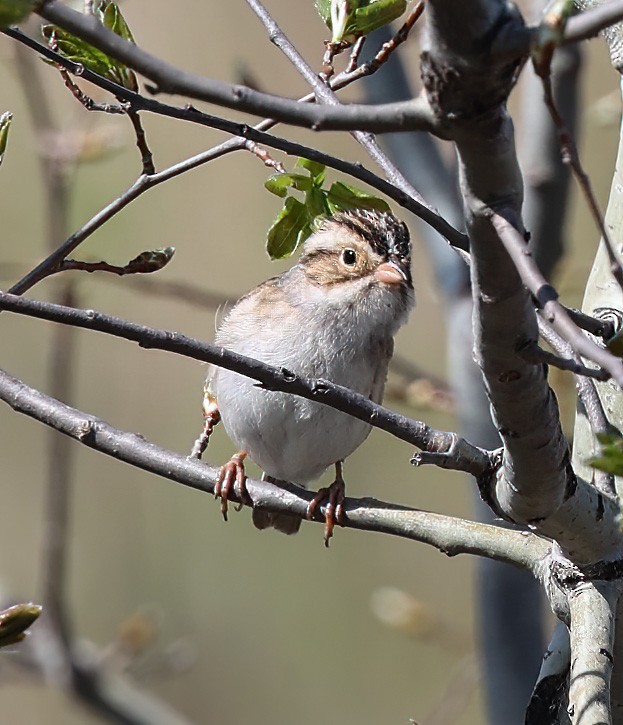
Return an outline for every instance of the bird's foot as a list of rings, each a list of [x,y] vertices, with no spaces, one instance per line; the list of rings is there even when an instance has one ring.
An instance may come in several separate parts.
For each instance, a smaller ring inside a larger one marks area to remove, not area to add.
[[[306,513],[307,519],[312,519],[319,507],[326,502],[325,515],[325,525],[324,538],[325,546],[328,547],[330,538],[333,536],[333,531],[336,523],[344,527],[346,519],[343,504],[345,497],[345,484],[341,472],[341,464],[336,464],[336,477],[333,483],[328,487],[324,487],[319,490],[316,495],[308,505]]]
[[[251,500],[246,487],[246,476],[244,470],[244,460],[247,455],[247,451],[240,451],[232,456],[230,460],[220,468],[214,490],[215,497],[220,497],[221,501],[221,512],[225,521],[227,521],[228,505],[229,496],[232,490],[238,495],[240,502],[234,510],[239,511],[246,502],[250,502]]]
[[[221,418],[216,400],[207,387],[204,390],[203,414],[204,416],[204,425],[200,436],[196,439],[189,457],[200,460],[208,445],[209,440],[215,426],[220,422]]]

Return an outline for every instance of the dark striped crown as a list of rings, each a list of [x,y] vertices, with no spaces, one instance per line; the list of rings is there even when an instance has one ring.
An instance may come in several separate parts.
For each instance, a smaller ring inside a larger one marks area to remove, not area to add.
[[[407,260],[410,256],[411,247],[409,233],[406,225],[389,212],[361,209],[353,209],[339,212],[320,222],[319,231],[333,223],[343,225],[348,228],[368,242],[377,254],[385,258],[394,257]]]

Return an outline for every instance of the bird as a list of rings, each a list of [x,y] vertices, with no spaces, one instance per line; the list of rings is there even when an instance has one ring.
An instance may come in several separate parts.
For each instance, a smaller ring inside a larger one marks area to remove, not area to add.
[[[405,323],[415,302],[411,269],[411,246],[408,228],[389,211],[350,208],[320,219],[304,244],[299,260],[287,271],[260,284],[238,300],[217,328],[215,343],[227,349],[308,378],[322,378],[356,391],[374,402],[381,403],[396,332]],[[228,494],[238,486],[240,500],[250,500],[245,484],[244,460],[248,457],[263,470],[263,479],[278,484],[284,481],[305,487],[333,465],[336,479],[328,488],[322,488],[308,506],[306,518],[311,518],[326,499],[324,540],[327,547],[336,522],[343,525],[345,488],[341,463],[361,445],[372,430],[370,424],[325,405],[287,393],[262,389],[251,379],[230,370],[212,366],[204,390],[205,441],[198,440],[191,455],[200,457],[214,425],[222,420],[226,432],[239,451],[219,471],[215,492],[221,499],[221,510],[226,520]],[[301,523],[300,517],[254,509],[252,519],[258,529],[273,527],[286,534],[297,533]]]

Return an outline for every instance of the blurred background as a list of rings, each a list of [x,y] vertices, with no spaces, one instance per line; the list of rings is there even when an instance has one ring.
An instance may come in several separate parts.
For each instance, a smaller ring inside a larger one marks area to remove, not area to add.
[[[324,549],[321,526],[306,524],[295,538],[253,529],[248,508],[223,523],[217,503],[205,496],[70,443],[72,466],[67,567],[67,607],[73,634],[98,661],[107,663],[192,722],[229,724],[404,723],[483,723],[479,676],[474,657],[472,561],[466,557],[448,558],[423,545],[365,532],[337,530],[329,550]],[[122,265],[145,249],[176,246],[175,259],[152,279],[185,283],[233,299],[292,262],[270,262],[264,250],[265,233],[281,205],[262,185],[271,172],[253,154],[239,151],[185,174],[143,195],[82,245],[73,257]],[[87,331],[77,331],[71,405],[178,452],[188,452],[200,429],[204,365]],[[296,97],[308,90],[243,2],[177,2],[125,0],[122,10],[140,46],[182,68],[233,82],[250,73],[261,89]],[[4,602],[41,600],[49,432],[41,425],[2,406],[0,413],[3,507],[0,516],[0,594]],[[45,255],[48,219],[33,121],[18,74],[15,42],[0,35],[0,110],[14,113],[8,148],[0,173],[1,285],[6,288]],[[75,230],[129,186],[140,172],[140,160],[128,118],[88,113],[70,96],[56,70],[36,60],[31,70],[40,76],[48,102],[68,142],[88,136],[91,160],[78,165],[69,192],[69,231]],[[470,518],[473,492],[462,475],[409,465],[411,447],[377,430],[345,465],[348,493]],[[72,273],[40,283],[28,296],[50,300],[70,274],[75,282],[76,305],[209,340],[213,339],[216,311],[147,291],[134,279]],[[588,50],[582,84],[581,154],[604,208],[615,156],[619,110],[614,75],[603,42],[594,42]],[[6,723],[95,723],[103,720],[54,685],[23,669],[17,647],[0,653],[2,708]],[[398,354],[436,377],[444,377],[446,351],[442,303],[412,217],[396,208],[415,236],[414,270],[418,307],[396,341]],[[5,314],[0,316],[3,369],[48,393],[52,324]],[[579,306],[598,237],[574,186],[568,230],[569,250],[556,281],[567,304]],[[143,114],[143,121],[158,170],[215,145],[226,137],[209,129]],[[268,8],[312,66],[320,70],[326,31],[312,4],[270,0]],[[457,427],[449,401],[439,393],[407,395],[403,376],[393,373],[386,404],[442,429]],[[349,136],[279,128],[277,133],[374,168],[364,152]],[[571,431],[575,392],[571,378],[551,372]],[[224,462],[234,450],[220,427],[213,437],[206,459],[214,466]],[[418,45],[415,32],[401,52],[416,81]],[[270,152],[288,168],[296,161]],[[510,105],[517,112],[521,85]],[[359,99],[355,86],[342,98]]]

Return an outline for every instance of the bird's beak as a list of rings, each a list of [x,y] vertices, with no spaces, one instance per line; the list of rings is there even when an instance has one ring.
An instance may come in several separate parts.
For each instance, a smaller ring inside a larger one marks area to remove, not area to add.
[[[397,284],[408,283],[408,279],[407,275],[399,265],[392,261],[391,261],[380,264],[375,271],[375,276],[378,281],[389,285]]]

